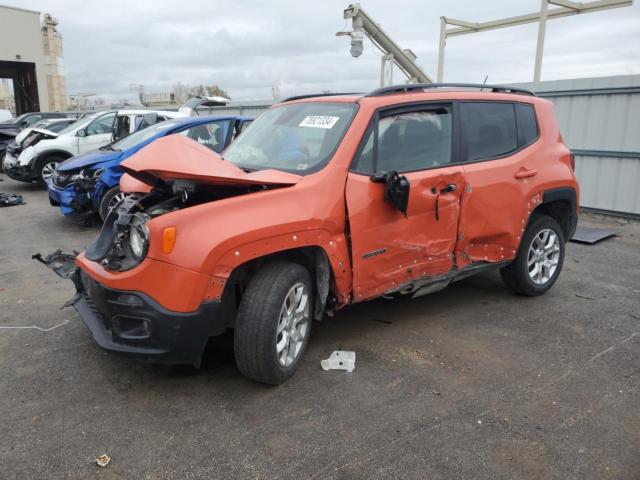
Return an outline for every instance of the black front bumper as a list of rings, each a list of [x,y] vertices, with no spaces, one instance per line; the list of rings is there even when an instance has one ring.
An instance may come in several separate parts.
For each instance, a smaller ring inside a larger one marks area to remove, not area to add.
[[[14,180],[25,182],[33,182],[36,178],[33,173],[30,166],[20,166],[16,165],[4,171],[8,176]]]
[[[111,352],[163,364],[190,364],[199,367],[202,354],[209,337],[223,333],[226,329],[219,302],[204,302],[197,311],[188,313],[168,311],[144,293],[111,289],[95,281],[79,268],[73,277],[78,293],[73,305],[92,334],[96,342],[103,348]]]

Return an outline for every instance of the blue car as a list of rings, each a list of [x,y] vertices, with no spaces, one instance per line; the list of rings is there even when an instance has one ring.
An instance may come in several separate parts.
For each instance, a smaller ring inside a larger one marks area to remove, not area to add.
[[[119,202],[123,195],[119,189],[119,181],[124,172],[120,167],[121,163],[146,145],[158,138],[173,134],[182,134],[219,153],[252,121],[253,117],[241,116],[191,116],[162,122],[133,133],[115,142],[94,151],[79,155],[62,162],[47,182],[50,202],[52,206],[59,206],[62,214],[76,223],[90,224],[96,213],[104,220],[111,208]]]

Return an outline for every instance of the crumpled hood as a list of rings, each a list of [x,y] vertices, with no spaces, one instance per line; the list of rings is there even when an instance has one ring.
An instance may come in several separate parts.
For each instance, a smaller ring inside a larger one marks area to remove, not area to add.
[[[117,158],[123,153],[119,151],[103,150],[96,150],[81,154],[64,161],[57,167],[58,171],[71,171],[88,167],[94,164],[112,160]]]
[[[273,169],[263,170],[247,173],[235,165],[224,160],[220,155],[192,140],[182,135],[170,135],[154,141],[126,160],[121,165],[124,171],[143,183],[153,186],[160,186],[170,180],[190,180],[199,184],[218,185],[267,185],[280,186],[293,185],[302,180],[301,176]]]

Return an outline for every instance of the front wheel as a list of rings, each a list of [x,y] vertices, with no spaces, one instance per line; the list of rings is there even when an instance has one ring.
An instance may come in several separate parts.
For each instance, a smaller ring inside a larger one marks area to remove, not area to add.
[[[523,236],[517,257],[512,264],[500,270],[501,276],[505,284],[514,291],[522,295],[533,296],[541,295],[551,288],[557,279],[563,266],[565,251],[565,235],[559,223],[554,219],[545,215],[534,215]]]
[[[117,186],[108,190],[103,196],[100,202],[99,210],[99,214],[103,222],[104,222],[111,210],[117,206],[126,196],[126,194],[120,191],[119,187]]]
[[[252,278],[240,303],[234,333],[234,351],[237,366],[243,375],[254,380],[269,384],[281,384],[293,375],[306,348],[311,328],[314,296],[311,279],[307,270],[299,264],[289,262],[279,261],[264,265]]]
[[[50,155],[38,161],[35,167],[35,176],[38,183],[42,186],[47,187],[47,181],[54,173],[59,164],[64,160],[63,158],[55,155]]]

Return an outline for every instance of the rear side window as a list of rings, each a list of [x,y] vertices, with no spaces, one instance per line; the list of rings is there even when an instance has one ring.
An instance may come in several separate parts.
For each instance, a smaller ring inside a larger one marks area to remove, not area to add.
[[[397,171],[401,172],[421,170],[451,163],[452,147],[452,115],[449,107],[440,107],[416,111],[394,114],[382,117],[374,128],[371,128],[352,169],[360,173],[368,174],[382,172]]]
[[[502,156],[518,149],[518,141],[516,127],[516,116],[513,103],[486,102],[460,103],[461,124],[463,128],[466,151],[466,161],[474,161]]]
[[[528,145],[537,139],[539,133],[533,106],[524,104],[515,104],[516,116],[520,145],[523,146]]]

